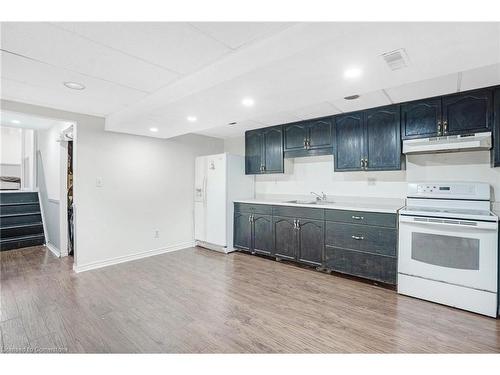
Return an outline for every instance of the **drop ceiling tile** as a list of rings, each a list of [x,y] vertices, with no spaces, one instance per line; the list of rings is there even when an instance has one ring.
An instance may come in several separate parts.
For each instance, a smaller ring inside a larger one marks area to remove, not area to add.
[[[304,107],[298,109],[293,111],[293,113],[302,119],[309,119],[326,116],[333,115],[341,112],[329,102],[323,102],[312,105]]]
[[[458,78],[458,74],[451,74],[416,82],[411,83],[396,87],[386,89],[386,91],[390,97],[394,102],[403,102],[447,94],[453,93],[457,91]]]
[[[360,98],[355,100],[348,100],[342,99],[331,101],[334,106],[343,112],[348,112],[371,108],[392,104],[382,91],[375,91],[368,93],[364,94],[360,94]]]
[[[137,58],[107,47],[47,23],[35,22],[13,22],[11,23],[2,23],[2,49],[48,63],[54,66],[65,68],[83,74],[147,92],[151,92],[167,84],[179,76],[166,69]]]
[[[191,24],[198,29],[204,32],[228,46],[234,49],[262,37],[271,35],[293,25],[293,23],[263,22],[196,22]]]
[[[280,112],[278,113],[273,113],[262,116],[257,117],[252,119],[254,121],[262,124],[266,126],[279,125],[299,121],[302,119],[291,112]]]
[[[231,125],[220,126],[203,130],[198,131],[195,133],[199,134],[223,139],[236,137],[244,135],[245,131],[250,130],[257,129],[263,127],[263,124],[249,120],[246,121],[238,122],[237,125]]]
[[[499,85],[500,83],[500,64],[494,64],[463,72],[460,87],[460,91],[464,91],[472,89],[490,86]]]
[[[141,91],[131,89],[109,82],[84,76],[72,72],[18,56],[2,52],[0,56],[2,63],[1,69],[2,85],[2,97],[44,105],[84,113],[100,115],[105,115],[121,109],[143,98],[146,94]],[[86,89],[81,91],[68,89],[62,83],[66,81],[85,82]]]
[[[166,68],[178,73],[185,74],[196,70],[216,60],[230,51],[226,46],[186,23],[174,22],[77,22],[75,23],[57,23],[56,25],[93,40]]]

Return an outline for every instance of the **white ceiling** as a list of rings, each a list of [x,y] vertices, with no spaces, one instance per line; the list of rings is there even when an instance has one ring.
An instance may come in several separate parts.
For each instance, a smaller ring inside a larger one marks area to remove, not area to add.
[[[2,23],[1,81],[3,98],[96,115],[105,116],[108,130],[166,138],[192,132],[225,138],[240,135],[248,129],[294,121],[496,84],[500,84],[500,23],[236,23],[99,23]],[[409,67],[393,72],[386,66],[380,54],[404,47],[409,57]],[[347,80],[342,76],[345,69],[352,66],[362,67],[363,76],[356,80]],[[65,81],[82,82],[87,88],[82,91],[71,91],[61,84]],[[242,97],[254,97],[255,107],[248,108],[241,105]],[[342,97],[360,93],[360,100],[346,101]],[[199,120],[192,124],[185,119],[191,115]],[[148,129],[153,126],[159,128],[159,133],[151,133]]]
[[[43,129],[47,129],[55,125],[59,125],[63,123],[69,126],[71,123],[60,120],[29,115],[22,113],[1,110],[0,113],[0,126],[5,127],[14,128],[35,129],[33,130]]]

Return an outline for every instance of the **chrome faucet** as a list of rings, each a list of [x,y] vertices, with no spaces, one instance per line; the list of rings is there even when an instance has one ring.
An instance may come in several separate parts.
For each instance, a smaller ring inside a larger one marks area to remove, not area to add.
[[[325,193],[323,192],[321,192],[321,195],[317,193],[313,192],[309,192],[312,194],[316,196],[316,200],[319,201],[326,201],[327,199],[327,197]]]

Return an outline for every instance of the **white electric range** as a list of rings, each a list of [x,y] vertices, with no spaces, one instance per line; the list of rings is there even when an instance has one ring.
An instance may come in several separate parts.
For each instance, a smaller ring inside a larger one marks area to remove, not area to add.
[[[440,183],[409,183],[408,188],[407,206],[399,211],[398,293],[412,296],[494,317],[498,316],[498,217],[490,211],[491,203],[490,185],[482,183]]]

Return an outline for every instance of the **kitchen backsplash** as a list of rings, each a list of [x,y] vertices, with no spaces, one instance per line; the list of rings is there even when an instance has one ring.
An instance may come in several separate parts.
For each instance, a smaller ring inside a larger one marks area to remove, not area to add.
[[[500,168],[490,168],[490,154],[486,151],[474,151],[470,152],[416,155],[406,156],[406,169],[401,171],[365,172],[333,172],[333,156],[320,156],[289,159],[285,160],[285,174],[264,175],[256,176],[256,195],[272,195],[276,194],[297,195],[309,194],[310,191],[323,192],[329,195],[338,196],[402,198],[406,196],[407,183],[417,181],[468,181],[489,183],[493,188],[496,205],[495,209],[500,209]],[[225,140],[225,152],[244,155],[244,137]]]

